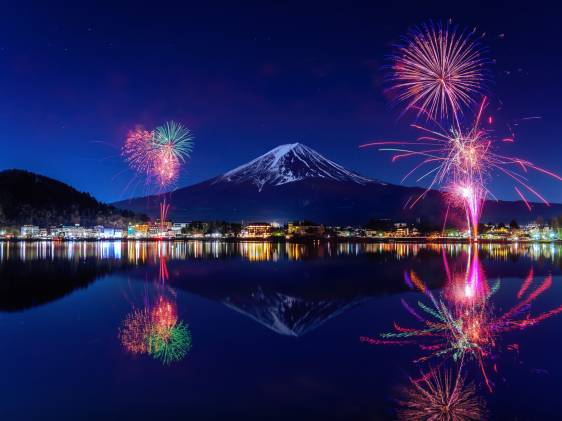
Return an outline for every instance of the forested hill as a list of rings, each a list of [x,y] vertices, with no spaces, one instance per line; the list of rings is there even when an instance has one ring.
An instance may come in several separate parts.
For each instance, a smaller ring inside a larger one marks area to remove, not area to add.
[[[143,216],[127,210],[118,209],[110,205],[100,202],[87,193],[81,192],[66,184],[56,180],[26,171],[13,169],[0,172],[0,226],[17,226],[25,224],[32,224],[44,227],[62,224],[80,224],[85,226],[102,225],[110,227],[126,226],[130,222],[147,219]]]

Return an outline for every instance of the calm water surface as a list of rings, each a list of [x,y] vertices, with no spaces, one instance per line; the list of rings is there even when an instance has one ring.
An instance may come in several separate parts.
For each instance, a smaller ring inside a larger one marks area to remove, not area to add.
[[[467,380],[457,390],[477,417],[502,420],[561,419],[562,351],[562,324],[561,247],[553,245],[483,245],[477,248],[464,245],[382,244],[296,244],[196,242],[158,243],[0,243],[0,419],[227,419],[357,419],[384,420],[413,415],[400,410],[416,404],[416,396],[406,394],[413,382],[459,375]],[[438,319],[448,312],[466,335],[466,348],[451,340],[456,325]],[[411,329],[431,329],[417,337]],[[382,337],[382,333],[402,334]]]

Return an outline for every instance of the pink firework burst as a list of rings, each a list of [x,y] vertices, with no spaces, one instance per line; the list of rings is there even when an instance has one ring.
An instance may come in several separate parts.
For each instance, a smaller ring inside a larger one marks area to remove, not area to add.
[[[170,151],[170,147],[164,146],[157,149],[153,152],[151,174],[160,188],[165,188],[175,183],[179,176],[180,162],[178,158]]]
[[[422,134],[414,141],[379,141],[366,144],[360,147],[379,146],[381,151],[390,151],[394,153],[392,161],[408,158],[418,158],[418,162],[405,176],[402,181],[425,169],[415,181],[430,180],[428,188],[409,204],[410,209],[433,188],[442,187],[448,192],[453,204],[460,204],[465,209],[468,227],[473,238],[478,236],[478,224],[485,200],[494,196],[488,188],[488,183],[493,172],[508,176],[515,184],[514,188],[529,209],[531,205],[524,193],[531,194],[547,205],[548,201],[528,182],[528,174],[530,169],[562,181],[562,177],[553,172],[540,167],[525,159],[507,156],[496,152],[497,141],[490,130],[483,128],[482,119],[487,103],[487,98],[484,98],[471,125],[466,129],[453,125],[450,129],[446,129],[430,116],[430,125],[411,124]]]
[[[463,108],[472,104],[476,94],[481,94],[487,77],[485,66],[488,60],[478,42],[474,31],[459,30],[447,24],[426,23],[414,28],[405,36],[392,57],[392,72],[389,78],[391,93],[395,93],[397,101],[406,103],[406,110],[414,109],[423,110],[434,119],[452,116],[457,119]]]
[[[152,169],[154,146],[153,141],[155,132],[146,130],[141,127],[138,127],[129,131],[122,149],[122,155],[131,169],[139,174],[148,175],[151,173]]]
[[[173,185],[178,179],[181,166],[190,156],[193,146],[193,137],[190,130],[178,123],[171,121],[151,131],[145,130],[140,126],[128,132],[125,142],[122,149],[122,154],[130,168],[138,174],[146,177],[146,185],[156,185],[160,191]]]

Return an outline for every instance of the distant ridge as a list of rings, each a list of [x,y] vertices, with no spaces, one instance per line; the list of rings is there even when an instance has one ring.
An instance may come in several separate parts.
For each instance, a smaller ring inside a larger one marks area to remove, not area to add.
[[[167,195],[171,208],[170,217],[176,220],[283,221],[307,219],[331,225],[363,225],[373,218],[388,218],[394,221],[417,222],[441,227],[446,209],[446,201],[440,191],[430,191],[412,210],[406,205],[423,192],[422,188],[401,186],[380,182],[358,174],[326,158],[308,146],[298,143],[292,143],[279,146],[262,155],[219,176],[192,186],[181,188]],[[562,215],[562,205],[554,204],[549,207],[543,204],[532,203],[533,211],[529,212],[523,202],[489,201],[484,208],[483,221],[508,222],[515,219],[521,223],[529,222],[540,216],[546,220]],[[118,207],[157,216],[161,199],[157,196],[116,202]],[[449,221],[463,225],[465,217],[462,212],[449,212]]]

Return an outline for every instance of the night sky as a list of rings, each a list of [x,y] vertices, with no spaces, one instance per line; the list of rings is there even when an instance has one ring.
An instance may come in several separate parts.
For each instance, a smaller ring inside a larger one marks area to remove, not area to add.
[[[392,46],[410,27],[424,21],[449,19],[464,27],[478,27],[491,51],[494,82],[490,87],[494,105],[502,104],[500,120],[511,121],[530,116],[543,117],[517,126],[517,143],[503,147],[505,154],[520,155],[562,174],[560,126],[562,122],[562,10],[541,2],[445,2],[440,4],[422,1],[408,2],[329,3],[279,2],[268,6],[267,2],[185,2],[180,5],[158,1],[149,6],[142,2],[81,4],[58,6],[46,2],[34,7],[17,1],[18,9],[3,6],[0,29],[0,121],[2,136],[0,169],[23,168],[56,178],[107,202],[142,193],[126,185],[132,176],[118,155],[127,130],[140,123],[148,128],[170,119],[183,122],[196,133],[196,149],[179,185],[193,184],[222,173],[284,143],[301,142],[350,169],[374,178],[398,183],[410,164],[391,164],[389,156],[374,150],[359,150],[357,145],[377,139],[415,138],[416,132],[407,127],[412,118],[399,116],[401,109],[391,104],[383,91],[383,66]],[[549,200],[562,202],[562,188],[545,177],[533,177],[533,182]],[[499,198],[517,198],[509,184],[495,179],[492,189]]]

